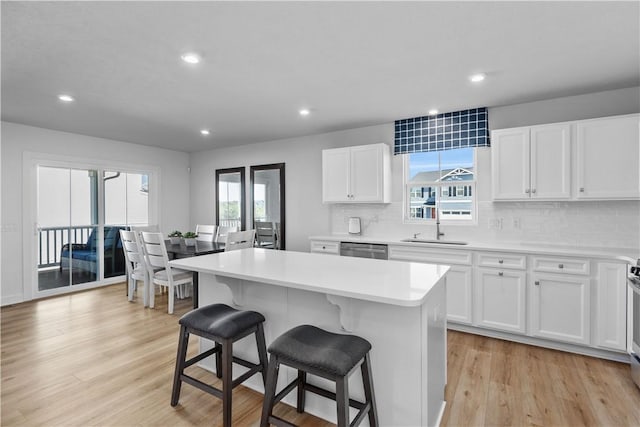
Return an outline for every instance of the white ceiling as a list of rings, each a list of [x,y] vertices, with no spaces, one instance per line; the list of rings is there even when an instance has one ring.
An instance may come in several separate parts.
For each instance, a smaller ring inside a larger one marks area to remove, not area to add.
[[[384,123],[398,119],[425,115],[432,107],[444,112],[484,106],[489,107],[640,85],[640,2],[185,2],[1,2],[2,120],[190,152]],[[179,56],[186,51],[198,51],[204,59],[197,67],[183,63]],[[484,83],[473,86],[467,77],[476,71],[488,74]],[[56,95],[69,92],[77,99],[73,104],[61,104]],[[313,113],[304,119],[296,112],[305,106]],[[209,138],[199,135],[201,127],[213,130]]]

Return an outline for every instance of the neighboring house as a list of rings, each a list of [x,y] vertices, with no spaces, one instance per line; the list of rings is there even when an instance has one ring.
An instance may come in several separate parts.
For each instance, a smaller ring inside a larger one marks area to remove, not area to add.
[[[421,172],[415,175],[410,182],[414,182],[419,185],[411,188],[410,213],[410,218],[435,218],[436,200],[436,191],[440,191],[439,203],[441,218],[450,218],[471,217],[472,211],[472,196],[474,176],[473,168],[457,168],[445,170],[440,178],[440,171]],[[424,183],[434,183],[430,185]]]

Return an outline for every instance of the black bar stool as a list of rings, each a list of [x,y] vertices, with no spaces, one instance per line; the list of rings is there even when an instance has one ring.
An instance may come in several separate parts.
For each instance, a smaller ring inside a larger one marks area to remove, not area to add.
[[[297,412],[304,412],[305,402],[305,390],[335,400],[337,404],[337,427],[358,426],[367,414],[370,426],[377,427],[378,423],[369,356],[371,344],[362,338],[351,335],[334,334],[310,325],[302,325],[289,330],[276,339],[269,347],[270,358],[260,427],[265,427],[272,423],[279,426],[295,426],[283,419],[272,415],[274,405],[297,387]],[[348,377],[360,366],[364,384],[364,389],[366,401],[363,403],[349,398],[348,387]],[[276,395],[276,388],[279,368],[281,364],[298,369],[298,377]],[[306,378],[307,372],[336,382],[336,393],[327,390],[308,383]],[[353,422],[349,423],[349,406],[360,409]]]
[[[223,304],[214,304],[193,310],[180,318],[179,323],[181,325],[171,401],[171,406],[176,406],[179,400],[181,385],[183,381],[223,400],[223,426],[231,427],[232,389],[258,372],[262,373],[263,380],[266,384],[267,357],[263,326],[265,319],[262,314],[252,311],[240,311]],[[214,354],[216,358],[216,371],[218,378],[222,378],[222,391],[214,387],[183,373],[186,368]],[[234,342],[255,332],[259,359],[259,364],[255,364],[233,356],[232,348]],[[186,359],[189,333],[215,341],[215,346],[187,361]],[[234,380],[232,374],[232,362],[234,362],[250,369]]]

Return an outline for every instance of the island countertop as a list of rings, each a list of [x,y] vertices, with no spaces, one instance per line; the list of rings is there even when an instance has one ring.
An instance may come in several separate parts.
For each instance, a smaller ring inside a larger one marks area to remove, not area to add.
[[[420,306],[433,286],[440,281],[450,268],[446,265],[428,264],[399,261],[387,261],[348,257],[339,257],[309,253],[252,248],[188,258],[178,259],[170,262],[173,267],[205,273],[254,281],[280,286],[382,303],[408,307]]]

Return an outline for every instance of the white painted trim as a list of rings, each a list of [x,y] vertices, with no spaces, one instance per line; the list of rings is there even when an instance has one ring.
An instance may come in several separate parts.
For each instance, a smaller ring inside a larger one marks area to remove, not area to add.
[[[22,204],[23,219],[22,223],[23,251],[23,290],[22,301],[15,302],[29,301],[34,299],[102,286],[123,281],[123,277],[109,278],[86,285],[80,284],[66,290],[57,289],[55,292],[37,291],[36,287],[38,282],[37,271],[33,266],[37,264],[37,245],[33,244],[33,234],[37,226],[37,177],[35,172],[38,165],[53,167],[75,168],[79,167],[98,170],[113,169],[127,173],[145,173],[149,175],[149,180],[152,184],[149,189],[149,224],[159,224],[160,214],[160,169],[156,166],[98,159],[67,156],[45,153],[24,151],[23,156],[23,195]],[[102,189],[99,187],[98,202],[99,221],[103,221],[102,204]],[[100,265],[100,276],[102,276],[104,265]]]
[[[527,336],[508,333],[448,322],[446,327],[452,330],[511,341],[546,348],[589,356],[620,362],[625,363],[630,363],[629,356],[626,352],[618,352],[564,343]]]

